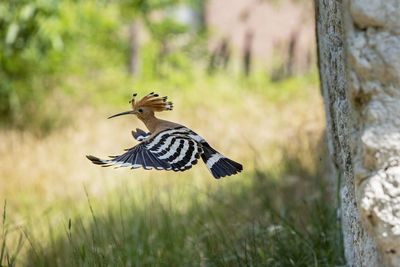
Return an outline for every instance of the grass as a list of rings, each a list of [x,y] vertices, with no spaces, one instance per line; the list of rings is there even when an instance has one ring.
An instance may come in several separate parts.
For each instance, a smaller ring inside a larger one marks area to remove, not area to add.
[[[272,173],[261,171],[247,172],[236,179],[218,181],[219,184],[197,184],[196,177],[188,177],[196,181],[178,179],[177,184],[162,183],[160,179],[147,181],[143,181],[134,187],[122,185],[109,192],[105,197],[94,197],[85,190],[87,203],[83,209],[75,210],[72,218],[64,216],[61,223],[56,224],[62,231],[51,228],[42,228],[42,232],[35,235],[33,229],[41,225],[52,225],[42,218],[23,228],[23,232],[27,241],[27,250],[21,264],[32,266],[204,266],[336,266],[344,264],[340,239],[340,225],[336,215],[335,203],[329,195],[320,173],[314,173],[302,167],[298,158],[289,158],[281,169]],[[17,250],[11,254],[14,259],[18,256]],[[293,177],[296,173],[302,176]]]
[[[131,89],[104,90],[91,100],[89,107],[81,108],[75,114],[72,107],[83,106],[83,96],[73,96],[78,104],[71,104],[70,123],[42,139],[31,133],[8,130],[1,132],[0,157],[3,161],[0,176],[8,178],[0,180],[0,195],[7,199],[0,231],[0,266],[261,266],[336,266],[344,264],[339,221],[336,216],[336,203],[325,183],[324,163],[321,139],[323,128],[323,111],[314,73],[275,83],[268,82],[266,77],[256,75],[247,81],[240,77],[218,74],[208,78],[200,77],[187,88],[184,81],[134,81],[141,94],[161,87],[160,93],[167,95],[175,102],[175,112],[159,115],[164,118],[179,122],[192,128],[222,152],[244,164],[246,170],[239,175],[220,180],[213,180],[203,165],[184,173],[154,172],[106,169],[90,165],[83,155],[90,153],[98,155],[116,154],[133,143],[128,130],[143,125],[127,118],[118,120],[104,120],[109,114],[127,109],[126,99],[131,95]],[[106,87],[115,79],[104,74],[97,83]],[[93,92],[86,90],[85,95],[90,96]],[[24,160],[15,161],[21,154]]]
[[[50,241],[44,242],[41,236],[28,236],[30,243],[26,264],[36,266],[84,266],[243,266],[336,266],[344,263],[340,241],[340,226],[336,217],[335,206],[329,206],[333,201],[328,195],[324,184],[320,177],[312,176],[281,181],[265,172],[256,171],[252,173],[246,173],[239,179],[224,182],[218,186],[195,186],[191,181],[179,182],[179,186],[159,185],[154,181],[146,182],[135,188],[124,187],[116,189],[105,198],[97,199],[87,194],[87,207],[72,218],[64,218],[64,233],[56,236],[50,228]],[[285,168],[275,175],[287,177],[293,169]]]

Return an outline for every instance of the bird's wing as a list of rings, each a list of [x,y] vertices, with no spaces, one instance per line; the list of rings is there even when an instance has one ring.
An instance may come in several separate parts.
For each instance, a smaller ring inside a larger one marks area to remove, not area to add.
[[[236,174],[242,171],[244,167],[240,164],[224,156],[211,147],[206,141],[206,140],[194,132],[190,131],[188,136],[200,143],[201,147],[202,145],[203,152],[201,155],[202,159],[206,165],[206,166],[215,178],[218,179],[222,177]]]
[[[131,132],[133,137],[138,141],[142,141],[148,138],[151,134],[150,132],[146,133],[146,132],[138,128],[136,128],[136,131],[132,130],[132,132]]]
[[[136,168],[142,167],[148,169],[183,171],[189,169],[194,165],[195,165],[203,152],[201,144],[189,136],[190,130],[185,127],[179,127],[162,131],[151,138],[142,142],[128,150],[127,152],[121,155],[105,160],[92,156],[87,156],[87,158],[95,164],[101,165],[105,167],[112,166],[116,166]]]

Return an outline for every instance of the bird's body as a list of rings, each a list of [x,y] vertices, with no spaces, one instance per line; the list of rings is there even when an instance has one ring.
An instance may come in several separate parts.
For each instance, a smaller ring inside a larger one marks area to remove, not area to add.
[[[155,118],[154,111],[172,110],[172,102],[166,102],[166,97],[160,98],[157,94],[151,93],[137,103],[132,99],[132,111],[117,114],[111,117],[128,114],[135,114],[145,125],[149,131],[149,134],[139,128],[132,132],[133,137],[140,143],[129,149],[124,154],[105,160],[92,156],[86,156],[92,162],[106,167],[114,165],[125,167],[151,169],[162,170],[185,171],[195,165],[200,157],[206,165],[215,178],[218,178],[235,174],[242,170],[242,165],[224,156],[211,147],[203,138],[188,128],[180,124]]]

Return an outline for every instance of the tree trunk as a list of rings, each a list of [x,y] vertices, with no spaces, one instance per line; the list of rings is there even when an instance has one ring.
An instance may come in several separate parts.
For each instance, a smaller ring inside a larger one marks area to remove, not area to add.
[[[134,21],[134,22],[131,23],[129,31],[129,60],[129,72],[131,76],[133,76],[138,75],[139,71],[139,42],[138,37],[139,31],[139,27],[138,23]]]
[[[248,30],[245,35],[243,49],[243,69],[246,76],[247,78],[250,74],[251,70],[252,50],[253,36],[253,32],[250,30]]]
[[[325,106],[327,125],[328,145],[332,160],[342,178],[340,187],[341,203],[341,215],[345,255],[349,266],[400,266],[400,90],[400,4],[395,0],[315,0],[316,25],[321,88]]]

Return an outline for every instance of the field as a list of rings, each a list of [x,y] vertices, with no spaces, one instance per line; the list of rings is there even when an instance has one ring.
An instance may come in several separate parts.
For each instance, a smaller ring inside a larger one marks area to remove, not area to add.
[[[326,183],[323,144],[324,115],[315,72],[272,83],[261,77],[246,80],[239,76],[222,74],[211,77],[199,76],[189,88],[174,88],[175,84],[144,84],[135,86],[142,95],[157,87],[156,91],[174,101],[175,111],[162,113],[160,117],[179,122],[195,130],[218,150],[243,164],[244,171],[236,176],[215,180],[202,163],[187,172],[179,173],[94,167],[85,157],[86,153],[100,156],[115,155],[136,142],[130,135],[130,130],[143,125],[137,120],[129,117],[110,120],[105,119],[108,115],[127,109],[130,90],[125,88],[117,93],[128,98],[119,97],[107,102],[109,92],[105,92],[102,100],[94,100],[92,104],[71,110],[63,126],[43,137],[25,131],[3,130],[0,134],[3,141],[0,147],[1,167],[0,194],[4,203],[4,213],[2,226],[0,263],[4,266],[24,265],[31,266],[235,266],[330,266],[343,264],[339,222],[336,216],[336,200]]]
[[[14,1],[7,0],[0,3],[0,209],[0,267],[8,266],[344,266],[337,194],[334,184],[338,177],[328,177],[330,166],[325,158],[324,113],[315,61],[314,40],[302,40],[311,45],[304,50],[295,50],[297,39],[295,31],[286,40],[258,40],[258,44],[270,43],[263,51],[274,54],[273,60],[267,63],[249,51],[245,57],[239,49],[220,46],[219,53],[212,45],[214,31],[204,20],[207,1],[177,0],[155,1],[46,0]],[[201,135],[216,149],[244,166],[242,174],[215,180],[202,162],[183,173],[122,168],[103,168],[94,165],[84,157],[89,154],[101,157],[118,154],[137,143],[131,136],[131,129],[145,128],[137,118],[126,116],[108,120],[107,116],[130,109],[128,102],[134,92],[142,96],[153,91],[168,97],[174,104],[174,110],[160,113],[158,117],[183,124]],[[287,12],[277,1],[255,1],[240,17],[241,24],[263,5],[269,5],[273,12]],[[189,11],[196,23],[177,21],[175,11],[182,7]],[[304,56],[306,63],[297,65],[295,53]],[[268,22],[276,32],[287,26]],[[313,12],[311,7],[303,16],[309,19]]]

